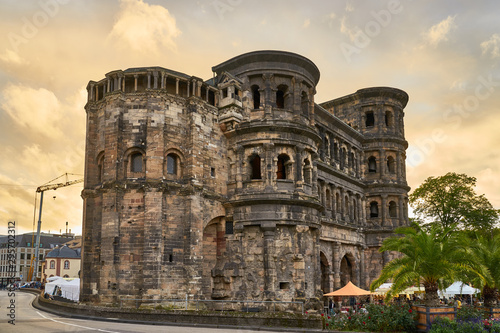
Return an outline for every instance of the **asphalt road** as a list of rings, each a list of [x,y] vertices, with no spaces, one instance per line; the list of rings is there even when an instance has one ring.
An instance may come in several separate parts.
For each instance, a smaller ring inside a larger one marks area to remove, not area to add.
[[[34,308],[31,304],[36,295],[22,292],[15,292],[14,296],[10,295],[7,290],[0,290],[0,333],[8,333],[12,332],[17,333],[70,332],[102,332],[106,333],[145,332],[152,333],[156,332],[171,333],[214,333],[219,332],[228,333],[232,332],[243,333],[258,332],[251,330],[202,328],[194,327],[183,327],[156,325],[149,325],[102,321],[87,320],[67,318],[51,314]],[[14,319],[15,326],[8,322]],[[279,331],[279,333],[283,333],[285,331]],[[265,331],[272,333],[272,331]]]

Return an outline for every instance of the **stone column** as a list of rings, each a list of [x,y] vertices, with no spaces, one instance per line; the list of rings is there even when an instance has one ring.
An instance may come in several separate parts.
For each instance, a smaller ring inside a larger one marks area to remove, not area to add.
[[[292,85],[293,97],[293,116],[295,120],[300,119],[301,111],[301,96],[300,85],[299,82],[301,81],[294,76],[291,81]]]
[[[261,170],[263,178],[264,179],[266,188],[268,189],[272,188],[273,182],[275,178],[273,175],[274,165],[273,167],[274,161],[273,156],[274,144],[272,143],[264,143],[263,147],[264,149],[264,168]]]
[[[340,244],[339,242],[335,242],[333,246],[333,263],[334,283],[334,290],[338,290],[341,286],[340,271],[340,264],[341,260],[340,255]]]
[[[190,96],[190,84],[189,79],[186,83],[187,89],[187,98],[191,97]]]
[[[315,160],[313,163],[313,156],[311,156],[312,172],[311,187],[312,185],[312,195],[315,196],[316,196],[318,192],[317,185],[318,180],[317,179],[317,164]]]
[[[167,73],[166,75],[165,72],[161,72],[161,89],[165,89],[165,85],[167,77]]]
[[[401,162],[401,175],[402,179],[405,179],[406,177],[406,167],[405,162],[406,158],[406,154],[403,152],[401,157],[402,161]]]
[[[382,206],[380,211],[381,215],[381,226],[385,226],[386,224],[386,210],[387,200],[388,196],[386,195],[382,195],[381,198],[381,206]]]
[[[179,83],[180,79],[178,78],[176,78],[176,95],[179,95]]]
[[[401,162],[401,155],[398,151],[396,154],[396,173],[397,181],[399,182],[401,175],[402,177]]]
[[[336,196],[337,188],[336,186],[332,184],[331,189],[331,199],[332,219],[335,220],[337,219],[337,215],[338,209],[336,200]]]
[[[107,81],[107,92],[110,92],[111,90],[111,80],[108,76]]]
[[[361,282],[360,277],[361,267],[360,269],[361,263],[360,265],[360,260],[358,260],[354,268],[353,275],[353,283],[358,286],[359,286]],[[358,251],[359,253],[359,248]],[[355,259],[356,261],[356,258]]]
[[[367,222],[366,207],[366,197],[362,196],[364,197],[361,197],[361,211],[360,209],[361,215],[361,222],[363,226],[366,226]]]
[[[147,89],[151,89],[151,74],[149,71],[147,74]]]
[[[379,165],[380,179],[384,179],[385,177],[385,170],[386,166],[385,151],[382,149],[380,149],[379,152],[379,157],[380,161]]]
[[[262,77],[264,84],[264,94],[260,94],[262,95],[260,96],[264,95],[264,107],[265,113],[264,117],[267,118],[272,117],[271,93],[272,93],[271,81],[274,75],[270,74],[263,74]]]
[[[408,215],[408,199],[406,196],[404,199],[404,205],[403,207],[404,211],[403,215],[404,217],[405,222],[406,220],[406,225],[409,225],[410,223]]]
[[[406,224],[404,212],[404,200],[405,200],[403,195],[400,195],[399,198],[399,210],[398,214],[399,226],[403,226]]]
[[[134,91],[137,92],[138,84],[138,74],[134,74]]]
[[[118,78],[118,89],[116,90],[124,91],[123,87],[122,86],[122,81],[123,77],[120,75]],[[124,80],[123,81],[124,83]]]
[[[241,189],[242,187],[242,182],[245,173],[243,169],[243,161],[245,161],[244,151],[243,147],[239,145],[236,149],[236,154],[235,154],[237,158],[236,165],[236,173],[235,177],[236,183],[236,189]]]
[[[332,266],[329,266],[330,270],[330,272],[328,274],[328,288],[329,292],[331,292],[335,290],[334,288],[335,284],[335,275],[333,271],[332,270]]]
[[[308,96],[309,100],[309,112],[310,126],[314,127],[315,126],[314,113],[314,97],[313,99],[314,89],[310,87]]]
[[[302,156],[304,151],[304,147],[298,144],[295,148],[295,161],[296,168],[295,185],[296,189],[301,188],[302,188],[303,181],[303,177],[302,162],[303,158]]]
[[[158,89],[158,73],[159,72],[155,71],[153,73],[154,82],[153,87],[154,89]]]
[[[356,194],[357,204],[357,216],[355,217],[359,226],[361,226],[363,225],[362,220],[363,210],[362,199],[360,194]]]
[[[344,189],[341,189],[340,193],[341,197],[341,218],[344,222],[346,219],[346,214],[348,214],[349,213],[345,211],[345,193]]]
[[[335,165],[335,153],[334,149],[335,143],[335,139],[334,137],[329,135],[330,149],[329,153],[330,157],[330,161],[329,162],[332,166]]]
[[[366,289],[370,286],[367,286],[367,280],[365,270],[365,251],[366,247],[365,246],[361,246],[359,247],[360,257],[360,261],[359,265],[360,269],[359,268],[360,276],[360,283],[359,287],[363,289]]]

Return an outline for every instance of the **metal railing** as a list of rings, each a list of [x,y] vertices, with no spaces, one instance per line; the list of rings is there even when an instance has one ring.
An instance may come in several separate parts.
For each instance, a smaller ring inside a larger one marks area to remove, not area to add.
[[[136,308],[139,308],[142,304],[161,303],[172,304],[172,309],[193,310],[198,311],[209,308],[219,311],[236,311],[238,310],[244,312],[276,312],[276,308],[277,304],[281,309],[283,305],[288,305],[288,312],[292,307],[292,311],[296,312],[293,305],[296,305],[300,307],[300,312],[304,315],[304,302],[292,301],[267,301],[245,300],[215,300],[191,299],[186,295],[186,299],[144,299],[120,297],[120,308],[124,307],[124,302],[129,303],[134,302]],[[257,307],[254,305],[264,305],[261,307]],[[189,306],[191,303],[193,306]],[[284,311],[279,309],[278,311]]]

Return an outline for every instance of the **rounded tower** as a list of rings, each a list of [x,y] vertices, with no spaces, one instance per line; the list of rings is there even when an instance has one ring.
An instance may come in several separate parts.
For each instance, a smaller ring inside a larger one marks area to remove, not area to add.
[[[228,141],[228,161],[229,167],[228,190],[228,200],[225,205],[227,220],[232,221],[234,234],[232,240],[240,249],[231,252],[234,258],[225,261],[235,263],[242,274],[234,276],[234,266],[220,265],[216,271],[220,278],[214,286],[214,297],[219,297],[294,300],[299,299],[313,299],[320,296],[320,280],[315,272],[319,271],[319,244],[320,228],[319,213],[322,208],[317,199],[316,168],[317,147],[321,140],[314,126],[314,96],[319,77],[319,70],[309,59],[293,53],[277,51],[258,51],[241,55],[213,67],[221,93],[219,105],[219,120],[222,130]]]
[[[220,142],[222,135],[217,123],[216,88],[196,77],[158,67],[148,67],[114,71],[98,82],[90,81],[88,85],[86,154],[84,191],[83,250],[81,301],[112,304],[127,298],[145,299],[165,297],[173,298],[201,293],[202,257],[202,243],[199,239],[206,220],[220,220],[224,213],[222,202],[227,174],[225,152],[207,142]]]

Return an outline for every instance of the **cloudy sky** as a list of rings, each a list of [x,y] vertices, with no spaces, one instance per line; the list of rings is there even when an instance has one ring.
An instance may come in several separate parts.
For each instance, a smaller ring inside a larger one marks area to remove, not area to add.
[[[0,0],[0,234],[5,234],[8,220],[16,220],[18,233],[32,231],[36,187],[66,173],[83,174],[86,86],[89,80],[99,80],[112,70],[144,66],[160,66],[207,79],[212,77],[211,67],[237,55],[250,51],[268,49],[292,51],[311,59],[322,72],[315,99],[317,103],[349,94],[361,88],[376,86],[393,86],[404,90],[411,96],[405,112],[406,137],[410,144],[407,156],[408,182],[413,189],[429,176],[440,176],[450,171],[465,173],[478,179],[478,192],[487,196],[496,208],[500,208],[500,20],[500,3],[496,0],[434,0],[312,1],[294,0],[210,0],[204,1],[152,0]],[[72,231],[81,232],[82,209],[81,184],[45,193],[42,231],[60,232],[67,220]]]

